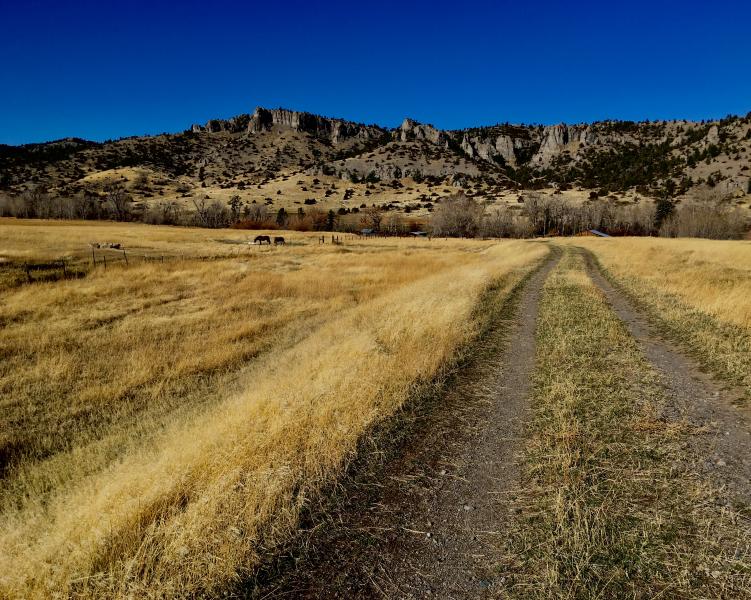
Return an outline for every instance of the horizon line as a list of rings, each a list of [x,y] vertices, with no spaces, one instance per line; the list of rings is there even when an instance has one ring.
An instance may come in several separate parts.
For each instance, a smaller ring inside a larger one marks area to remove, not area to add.
[[[257,109],[270,110],[281,110],[311,115],[330,120],[337,120],[364,126],[377,127],[391,131],[397,130],[401,125],[391,126],[383,125],[375,122],[369,123],[341,117],[330,116],[319,113],[280,106],[273,108],[257,105],[253,112],[241,112],[225,117],[213,117],[202,123],[197,120],[191,123],[188,127],[175,131],[164,131],[149,133],[133,134],[97,139],[71,135],[58,138],[12,144],[0,142],[0,146],[16,148],[49,144],[71,140],[77,140],[99,144],[106,144],[136,138],[144,138],[157,137],[165,135],[178,135],[191,132],[191,128],[195,125],[205,126],[209,121],[227,121],[245,115],[251,116]],[[616,118],[610,118],[573,122],[562,121],[547,123],[498,121],[491,124],[483,124],[457,128],[441,128],[427,121],[423,121],[407,116],[403,117],[401,123],[408,119],[422,125],[430,126],[440,131],[449,132],[457,132],[501,126],[532,127],[553,127],[558,125],[575,126],[587,126],[602,123],[633,123],[637,124],[658,123],[675,123],[679,122],[697,124],[708,124],[730,118],[751,118],[751,110],[744,115],[732,113],[728,113],[723,117],[716,117],[699,119],[673,118],[643,119],[639,120]]]

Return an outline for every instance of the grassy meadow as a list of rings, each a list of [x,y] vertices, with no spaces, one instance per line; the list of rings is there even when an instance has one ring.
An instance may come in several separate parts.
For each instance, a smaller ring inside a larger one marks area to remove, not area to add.
[[[434,385],[481,334],[489,302],[503,302],[557,244],[563,257],[544,285],[537,325],[537,353],[527,439],[520,441],[525,473],[499,566],[507,596],[560,598],[745,597],[749,595],[747,521],[715,504],[711,484],[692,468],[687,452],[697,431],[685,422],[666,419],[665,399],[657,373],[586,272],[594,262],[656,322],[718,376],[751,390],[751,243],[643,238],[500,241],[341,237],[342,244],[320,243],[318,233],[284,232],[286,246],[249,245],[258,232],[178,228],[133,224],[0,220],[0,598],[218,597],[244,581],[296,535],[304,509],[342,475],[372,431],[398,416],[401,408]],[[69,278],[56,271],[26,273],[26,264],[66,262]]]
[[[497,284],[501,299],[548,254],[544,243],[518,241],[500,242],[396,239],[346,239],[342,245],[319,244],[316,234],[286,233],[287,247],[248,246],[256,232],[196,230],[141,225],[0,220],[0,596],[8,598],[174,596],[216,595],[248,574],[295,531],[300,512],[312,496],[340,475],[368,430],[394,415],[421,386],[428,385],[478,333],[477,304],[490,285]],[[20,264],[64,258],[85,277],[30,283],[17,276]],[[110,249],[108,268],[90,266],[91,243],[121,243],[130,257],[127,267],[119,252]]]
[[[751,397],[751,340],[751,242],[689,239],[635,238],[607,239],[577,238],[572,242],[591,252],[610,278],[629,294],[665,331],[673,339],[679,341],[686,350],[697,357],[710,371],[745,390],[747,398]]]

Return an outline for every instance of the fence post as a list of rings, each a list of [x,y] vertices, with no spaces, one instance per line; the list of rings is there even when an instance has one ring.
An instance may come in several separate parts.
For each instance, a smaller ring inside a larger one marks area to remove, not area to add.
[[[63,274],[65,279],[67,279],[67,273],[66,262],[64,258],[61,262],[62,264]]]
[[[95,249],[93,245],[92,246],[92,265],[94,269],[96,265],[95,253]]]
[[[29,283],[33,282],[33,280],[30,273],[30,269],[28,263],[25,263],[25,269]]]
[[[103,254],[104,264],[104,268],[106,272],[107,267],[106,254]]]
[[[129,265],[128,260],[126,252],[124,248],[122,249],[126,265],[127,266]]]

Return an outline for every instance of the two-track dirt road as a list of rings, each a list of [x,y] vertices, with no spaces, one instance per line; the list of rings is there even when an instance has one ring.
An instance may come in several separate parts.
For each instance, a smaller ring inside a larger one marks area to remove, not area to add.
[[[503,596],[504,582],[497,569],[504,531],[514,515],[512,498],[520,483],[519,456],[523,449],[532,391],[531,382],[535,364],[535,336],[537,315],[545,281],[561,254],[556,247],[543,267],[530,278],[507,313],[483,340],[474,358],[454,377],[439,400],[418,416],[407,443],[386,465],[362,478],[346,492],[345,499],[306,539],[309,543],[269,577],[244,590],[251,598],[486,598]],[[692,450],[700,469],[724,491],[724,499],[751,502],[751,425],[747,414],[730,404],[734,394],[701,373],[697,366],[669,342],[664,340],[623,294],[606,280],[590,259],[587,272],[625,324],[660,377],[672,420],[686,419],[706,431]]]

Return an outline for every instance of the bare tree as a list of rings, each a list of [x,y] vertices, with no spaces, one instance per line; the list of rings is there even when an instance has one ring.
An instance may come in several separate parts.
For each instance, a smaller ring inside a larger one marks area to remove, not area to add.
[[[374,231],[379,232],[381,229],[381,225],[384,217],[383,212],[381,208],[376,206],[372,206],[365,211],[368,221]]]
[[[209,227],[209,222],[208,209],[205,198],[197,199],[195,197],[191,199],[195,209],[195,218],[199,225],[205,227]]]
[[[105,189],[106,194],[105,199],[106,204],[114,220],[119,221],[125,221],[129,219],[130,215],[130,205],[132,201],[131,197],[119,183],[108,185]]]
[[[478,233],[483,215],[484,209],[477,201],[461,193],[444,200],[434,212],[431,222],[433,233],[440,236],[465,237],[474,237]]]
[[[385,220],[385,230],[390,234],[394,235],[398,235],[406,232],[406,229],[402,215],[395,212],[388,215],[388,216]]]
[[[709,202],[693,201],[679,205],[672,215],[665,220],[660,229],[660,235],[666,237],[693,237],[715,239],[739,239],[749,225],[738,209],[732,209],[727,205],[716,202]]]
[[[482,235],[485,237],[492,237],[499,238],[512,237],[514,233],[514,217],[512,211],[506,206],[492,209],[485,216],[482,223]]]
[[[226,227],[229,223],[229,213],[226,207],[222,203],[217,200],[213,200],[205,209],[206,226],[212,228],[217,228]]]
[[[144,214],[144,222],[152,224],[177,225],[183,223],[183,210],[179,203],[173,201],[171,202],[160,202],[150,207]]]
[[[23,192],[19,206],[21,214],[17,215],[27,218],[44,218],[48,216],[48,196],[45,190],[40,186],[35,186]]]
[[[244,218],[255,223],[262,223],[269,220],[269,215],[266,206],[262,204],[251,204],[247,205],[244,214]]]

